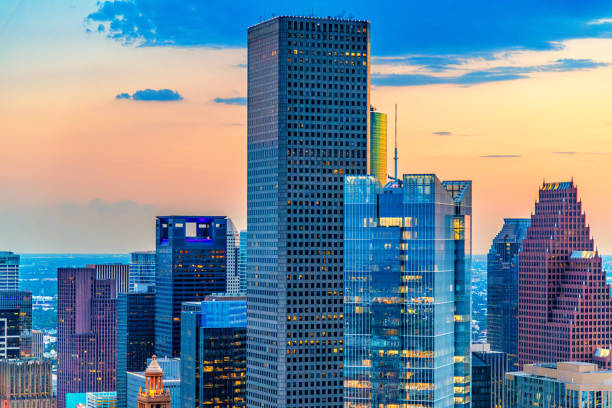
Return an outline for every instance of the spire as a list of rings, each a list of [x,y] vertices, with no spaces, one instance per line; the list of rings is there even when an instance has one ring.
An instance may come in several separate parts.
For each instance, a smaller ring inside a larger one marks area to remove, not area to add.
[[[395,105],[395,124],[394,128],[395,134],[395,147],[394,154],[395,152],[394,161],[395,166],[394,169],[394,178],[397,182],[398,178],[398,174],[397,167],[398,161],[397,134],[397,102]]]

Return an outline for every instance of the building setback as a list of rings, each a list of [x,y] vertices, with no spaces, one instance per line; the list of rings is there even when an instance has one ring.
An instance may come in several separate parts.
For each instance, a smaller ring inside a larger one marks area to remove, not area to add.
[[[14,253],[9,251],[0,251],[0,290],[8,290],[17,291],[19,288],[19,273],[20,255]]]
[[[247,227],[249,235],[248,271],[247,406],[255,408],[292,407],[343,408],[343,310],[343,188],[345,175],[367,174],[369,145],[369,23],[366,21],[280,16],[248,28],[248,150]]]
[[[433,174],[417,175],[404,175],[400,183],[389,183],[384,189],[373,176],[347,176],[345,182],[345,261],[344,284],[345,293],[344,404],[351,408],[391,406],[450,407],[470,407],[471,343],[471,181],[441,181]]]
[[[522,249],[518,256],[519,268],[519,365],[542,362],[577,361],[598,363],[607,368],[612,367],[612,358],[610,351],[612,344],[612,301],[601,259],[594,246],[581,204],[577,196],[577,189],[573,182],[544,183],[539,191],[539,200],[536,204]]]
[[[157,258],[155,307],[156,313],[155,318],[156,354],[161,357],[180,357],[181,321],[182,302],[203,301],[208,294],[226,292],[227,228],[227,218],[207,216],[168,216],[157,218],[156,247]]]
[[[112,280],[97,280],[95,268],[58,268],[57,308],[58,312],[57,391],[58,408],[66,408],[66,393],[112,392],[116,389],[116,334],[117,310],[116,283]]]
[[[55,400],[52,383],[52,364],[50,360],[30,359],[2,359],[0,362],[0,403],[3,408],[55,408]]]
[[[493,240],[490,250],[487,256],[487,340],[493,350],[506,353],[508,357],[508,365],[511,371],[518,370],[518,253],[522,247],[522,242],[525,238],[527,229],[530,223],[529,219],[506,218],[502,228]]]

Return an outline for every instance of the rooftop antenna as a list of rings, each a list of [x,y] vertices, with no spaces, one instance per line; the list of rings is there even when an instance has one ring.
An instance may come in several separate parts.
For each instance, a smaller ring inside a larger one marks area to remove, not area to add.
[[[397,102],[395,105],[395,124],[394,128],[395,134],[395,147],[394,154],[395,152],[394,161],[395,166],[394,169],[394,178],[398,183],[399,184],[397,168],[398,159],[397,140]]]

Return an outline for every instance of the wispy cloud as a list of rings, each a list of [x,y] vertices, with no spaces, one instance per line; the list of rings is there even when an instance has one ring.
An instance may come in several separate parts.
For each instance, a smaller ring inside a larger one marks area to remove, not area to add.
[[[552,153],[554,154],[561,155],[574,155],[579,154],[575,151],[556,151]]]
[[[440,136],[448,136],[452,135],[452,132],[448,131],[435,131],[437,132],[432,132],[432,134]]]
[[[247,98],[245,97],[241,97],[223,98],[219,97],[214,99],[214,102],[220,104],[238,105],[242,106],[246,106],[247,104]]]
[[[151,89],[147,89],[143,90],[139,90],[135,92],[131,95],[128,93],[120,93],[116,95],[115,99],[131,99],[137,101],[178,101],[183,100],[183,97],[176,91],[168,89],[161,89],[157,90]]]
[[[479,157],[484,158],[490,158],[494,159],[499,158],[518,158],[522,157],[521,155],[511,154],[490,154],[488,155],[482,155]]]

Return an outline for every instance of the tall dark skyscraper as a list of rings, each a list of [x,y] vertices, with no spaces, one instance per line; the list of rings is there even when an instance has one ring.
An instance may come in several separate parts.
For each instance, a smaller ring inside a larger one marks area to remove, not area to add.
[[[57,375],[57,408],[66,408],[66,393],[76,393],[115,391],[116,383],[116,330],[117,308],[116,285],[114,280],[97,280],[95,268],[58,268],[57,291],[58,330]]]
[[[260,23],[248,29],[248,204],[247,215],[249,238],[248,268],[247,373],[247,406],[252,408],[293,407],[343,407],[343,233],[343,197],[344,175],[367,174],[369,145],[369,23],[364,21],[283,16]]]
[[[508,357],[508,365],[511,371],[518,371],[518,253],[526,236],[526,230],[530,223],[529,219],[506,218],[501,230],[493,240],[487,259],[487,340],[492,350],[506,353]]]
[[[227,217],[185,216],[157,217],[156,250],[157,254],[156,289],[155,343],[156,353],[159,357],[180,357],[181,319],[182,302],[203,301],[208,294],[226,292]]]
[[[6,291],[0,291],[0,359],[5,358],[12,359],[24,357],[31,357],[32,353],[32,293],[27,291],[8,290]]]
[[[117,320],[117,408],[127,408],[127,371],[145,371],[147,359],[154,354],[155,342],[154,326],[155,312],[155,295],[151,286],[149,291],[124,293],[118,294]]]
[[[573,182],[543,183],[538,199],[519,257],[519,365],[535,363],[571,361],[597,363],[606,368],[612,368],[612,324],[612,301],[601,259],[594,246],[577,193],[577,189]]]

